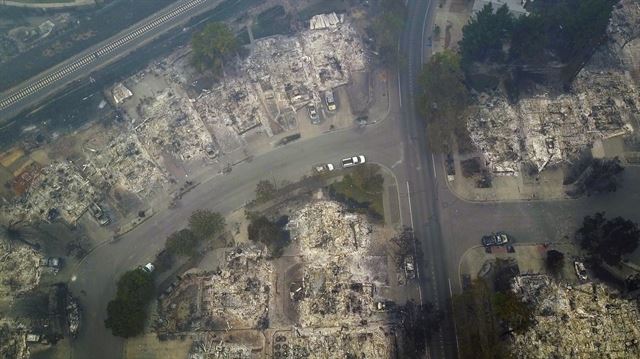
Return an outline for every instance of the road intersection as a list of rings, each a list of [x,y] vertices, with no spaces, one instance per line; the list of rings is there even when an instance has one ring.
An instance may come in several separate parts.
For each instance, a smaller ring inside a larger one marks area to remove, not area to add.
[[[390,91],[391,107],[386,119],[366,127],[330,132],[314,138],[303,139],[255,156],[252,161],[237,164],[228,175],[213,173],[193,180],[201,184],[185,195],[175,209],[159,208],[151,218],[114,242],[105,243],[93,250],[73,273],[75,279],[70,285],[75,294],[80,293],[85,315],[82,332],[73,344],[74,358],[116,358],[121,356],[123,340],[112,336],[104,326],[107,303],[115,291],[116,280],[124,271],[152,260],[169,234],[186,226],[188,217],[193,210],[204,208],[226,213],[236,210],[253,198],[256,184],[263,179],[292,181],[309,173],[313,164],[334,162],[350,154],[365,154],[368,161],[387,167],[396,178],[402,224],[413,227],[425,255],[420,267],[424,299],[447,314],[440,330],[429,344],[430,358],[456,358],[455,332],[449,309],[451,295],[458,290],[458,262],[464,251],[478,243],[483,234],[503,229],[520,242],[546,242],[570,234],[585,215],[597,210],[605,210],[612,215],[622,215],[638,221],[638,214],[632,211],[640,199],[640,185],[628,180],[622,191],[605,197],[570,201],[544,202],[536,201],[501,203],[474,203],[461,200],[448,190],[441,158],[428,152],[424,124],[415,111],[416,86],[415,80],[424,60],[424,38],[431,27],[434,2],[422,0],[409,1],[409,19],[400,44],[400,51],[408,63],[399,73],[398,92]],[[133,37],[122,42],[110,42],[99,49],[115,49],[134,41]],[[640,168],[627,168],[627,176],[637,178]],[[28,94],[15,101],[34,101],[35,97]],[[87,66],[79,57],[78,74]],[[47,90],[52,82],[41,87]]]

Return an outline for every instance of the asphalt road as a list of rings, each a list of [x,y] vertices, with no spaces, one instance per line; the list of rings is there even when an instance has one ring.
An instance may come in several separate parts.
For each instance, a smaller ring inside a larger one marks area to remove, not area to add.
[[[95,45],[25,82],[0,94],[0,123],[7,120],[38,103],[43,101],[72,82],[80,79],[86,80],[92,72],[125,56],[134,50],[199,14],[213,8],[222,2],[222,0],[183,0],[144,20],[100,43]]]
[[[368,128],[331,133],[306,141],[295,142],[254,158],[251,162],[239,164],[228,175],[212,175],[193,190],[185,195],[177,208],[172,210],[160,208],[158,213],[116,242],[104,245],[91,253],[75,272],[77,280],[69,284],[74,293],[87,293],[80,297],[84,307],[83,329],[74,343],[74,357],[111,358],[118,358],[122,348],[122,340],[112,336],[104,327],[106,305],[115,293],[115,281],[125,271],[152,260],[157,252],[163,247],[166,237],[174,231],[186,226],[188,216],[196,209],[206,208],[225,213],[241,207],[248,201],[253,199],[256,184],[261,179],[292,180],[309,173],[313,164],[327,162],[337,163],[344,156],[359,153],[366,153],[370,162],[394,163],[401,157],[397,145],[397,128],[390,120]],[[390,130],[396,133],[390,136]]]
[[[600,209],[612,215],[624,215],[637,221],[640,214],[634,211],[640,198],[640,181],[634,181],[640,173],[640,168],[627,168],[625,186],[618,193],[575,201],[492,203],[472,203],[460,200],[447,189],[441,161],[427,152],[425,131],[414,111],[415,76],[423,59],[424,29],[430,29],[428,8],[436,5],[423,0],[409,1],[410,17],[399,48],[407,58],[407,67],[400,72],[400,83],[397,94],[393,94],[392,107],[387,119],[365,128],[334,132],[310,139],[302,139],[235,166],[228,175],[212,175],[208,178],[193,179],[203,183],[185,195],[175,210],[159,208],[155,215],[116,242],[103,245],[93,251],[74,273],[78,279],[69,285],[80,296],[84,309],[83,329],[73,345],[74,358],[117,358],[121,356],[123,341],[110,335],[103,325],[107,304],[115,292],[115,280],[125,271],[152,260],[170,233],[186,226],[188,216],[195,209],[205,208],[226,213],[241,207],[254,197],[255,184],[261,179],[294,180],[309,172],[313,164],[327,162],[337,163],[343,157],[356,154],[365,154],[368,160],[392,169],[399,189],[401,211],[404,224],[412,226],[421,242],[425,260],[420,269],[424,299],[432,302],[448,314],[450,293],[458,287],[458,260],[467,248],[477,245],[482,234],[504,229],[521,242],[543,242],[556,240],[572,231],[584,215]],[[429,344],[430,358],[456,358],[456,341],[449,314],[442,323],[442,329]]]
[[[409,208],[409,225],[413,228],[415,236],[420,241],[424,261],[420,270],[421,289],[423,293],[423,299],[433,304],[435,309],[445,314],[438,332],[434,334],[428,344],[429,356],[433,358],[456,358],[455,332],[450,309],[450,293],[447,257],[440,225],[440,209],[438,205],[437,179],[435,169],[435,157],[429,153],[424,122],[416,113],[416,100],[418,91],[417,78],[424,61],[429,61],[425,54],[425,41],[431,34],[434,2],[429,0],[409,1],[409,18],[401,39],[399,52],[407,61],[406,71],[399,72],[402,118],[400,122],[404,152],[407,156],[404,166],[404,173],[397,176],[406,184],[407,198],[406,204]]]

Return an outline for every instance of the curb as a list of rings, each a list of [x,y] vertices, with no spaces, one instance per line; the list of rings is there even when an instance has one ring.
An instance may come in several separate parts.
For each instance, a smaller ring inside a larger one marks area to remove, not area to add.
[[[461,195],[456,191],[453,188],[450,182],[446,178],[445,180],[446,186],[448,191],[454,196],[461,201],[472,204],[495,203],[515,203],[536,202],[540,202],[542,203],[547,202],[574,201],[583,198],[583,196],[575,198],[565,197],[567,198],[551,198],[547,199],[537,198],[530,198],[526,199],[522,198],[516,199],[506,199],[502,200],[498,199],[492,199],[478,200],[466,198]],[[443,166],[443,161],[439,161],[439,166]]]

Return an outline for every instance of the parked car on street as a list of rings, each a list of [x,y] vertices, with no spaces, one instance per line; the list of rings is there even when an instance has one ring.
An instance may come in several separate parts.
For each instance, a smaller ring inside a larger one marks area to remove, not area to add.
[[[358,155],[351,157],[342,159],[342,167],[347,168],[351,167],[365,163],[365,157],[362,155]]]
[[[329,172],[334,170],[334,165],[330,163],[325,164],[314,166],[314,169],[316,173],[320,173]]]
[[[153,273],[155,269],[155,267],[152,263],[148,263],[142,267],[143,271],[147,272],[148,273]]]
[[[482,237],[482,245],[487,247],[492,246],[499,246],[507,244],[510,240],[508,235],[506,233],[502,232],[499,232],[495,233],[490,234],[492,235],[487,235]]]

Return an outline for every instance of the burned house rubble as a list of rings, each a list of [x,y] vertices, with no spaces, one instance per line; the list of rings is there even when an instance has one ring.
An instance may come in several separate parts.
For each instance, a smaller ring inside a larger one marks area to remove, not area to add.
[[[343,204],[323,199],[315,199],[310,202],[293,204],[287,227],[292,237],[291,252],[295,254],[277,259],[267,257],[265,252],[254,245],[242,245],[224,250],[219,269],[212,272],[186,274],[167,288],[160,297],[155,329],[159,335],[171,335],[188,332],[194,333],[194,344],[190,352],[192,358],[220,358],[230,355],[240,358],[254,357],[259,352],[275,358],[318,358],[359,356],[369,358],[394,358],[396,349],[393,318],[388,311],[394,304],[379,288],[388,287],[386,256],[373,250],[375,244],[383,241],[380,228],[369,221],[365,214],[349,214]],[[264,348],[264,340],[256,342],[230,338],[239,336],[257,332],[258,337],[268,336],[269,348]]]
[[[182,101],[169,89],[165,89],[155,98],[150,100],[147,106],[143,106],[141,112],[145,119],[142,123],[135,125],[135,129],[141,141],[145,143],[150,156],[154,158],[161,158],[178,153],[181,160],[194,160],[215,157],[217,146],[201,119],[199,114],[188,101]]]
[[[158,312],[157,329],[159,333],[168,333],[191,330],[249,329],[263,326],[268,314],[268,306],[272,268],[262,251],[253,246],[240,246],[227,250],[224,264],[218,271],[187,274],[169,287],[161,297]]]
[[[296,37],[276,36],[263,39],[256,41],[250,55],[242,64],[242,69],[246,71],[250,80],[264,88],[263,92],[268,93],[267,98],[272,96],[281,101],[288,102],[288,105],[298,108],[301,104],[313,99],[319,100],[319,94],[336,87],[347,84],[353,72],[365,70],[366,61],[365,51],[362,43],[354,28],[347,22],[332,28],[325,28],[317,30],[306,30],[298,33]]]
[[[41,276],[43,272],[43,268],[40,264],[43,259],[42,255],[34,249],[30,247],[22,245],[20,246],[12,245],[7,241],[0,241],[0,302],[11,302],[17,296],[25,293],[33,289],[39,284]]]
[[[83,145],[86,155],[86,162],[82,166],[83,174],[86,178],[90,178],[94,183],[104,183],[107,187],[118,188],[137,194],[144,198],[152,188],[167,182],[167,174],[152,158],[141,142],[139,137],[133,132],[120,129],[113,129],[89,138]]]
[[[376,300],[381,300],[376,295],[376,284],[381,284],[376,270],[369,260],[369,247],[374,236],[373,226],[364,215],[347,213],[341,204],[329,201],[317,201],[304,206],[291,221],[292,234],[300,247],[304,263],[300,290],[292,288],[291,298],[297,303],[301,327],[314,327],[339,324],[354,325],[372,317],[374,313]]]
[[[496,174],[517,175],[524,163],[530,163],[540,172],[547,166],[573,160],[583,150],[592,146],[596,141],[630,134],[634,131],[632,126],[640,119],[640,94],[637,87],[638,73],[637,59],[640,54],[637,37],[640,33],[638,10],[631,1],[623,1],[622,5],[615,9],[609,28],[610,41],[601,47],[574,79],[568,93],[554,96],[545,93],[520,99],[517,103],[511,105],[503,95],[480,94],[478,98],[478,111],[468,118],[467,125],[473,144],[483,153],[488,167]]]
[[[161,78],[171,89],[151,99],[142,100],[130,117],[138,117],[145,123],[137,131],[153,147],[149,139],[156,144],[172,144],[172,137],[165,131],[167,121],[187,134],[180,141],[183,145],[175,150],[182,158],[197,159],[199,153],[209,156],[232,151],[244,144],[243,136],[253,132],[260,132],[270,136],[296,127],[295,112],[311,102],[319,104],[325,91],[348,84],[354,71],[364,71],[367,64],[364,45],[359,35],[351,24],[341,16],[342,20],[329,27],[302,31],[293,36],[280,35],[259,39],[252,43],[249,54],[245,59],[227,64],[227,74],[215,84],[200,77],[190,69],[190,53],[188,48],[180,49],[173,55],[134,76],[133,82],[144,81],[145,77]],[[189,73],[196,80],[189,80]]]
[[[634,358],[640,356],[640,312],[638,300],[623,298],[602,283],[589,283],[572,286],[558,283],[544,275],[526,275],[514,278],[511,289],[524,301],[533,305],[536,324],[523,334],[515,334],[512,346],[513,355],[518,358],[549,358],[553,357],[564,358]]]
[[[85,212],[87,208],[98,196],[98,190],[95,185],[81,175],[74,163],[67,161],[54,161],[49,165],[42,168],[25,193],[10,204],[4,204],[1,209],[5,220],[13,221],[38,219],[51,222],[61,218],[70,223],[74,223]]]
[[[15,172],[13,181],[8,184],[14,191],[0,206],[0,210],[8,222],[39,219],[52,222],[58,219],[73,224],[95,203],[117,197],[148,201],[171,190],[187,173],[220,163],[220,156],[239,153],[257,135],[273,135],[298,128],[296,112],[312,102],[319,106],[327,91],[348,84],[353,72],[366,70],[365,48],[360,35],[345,17],[334,15],[328,26],[304,30],[292,36],[267,37],[253,42],[247,57],[234,59],[225,65],[225,75],[218,79],[213,79],[195,71],[191,63],[191,51],[188,46],[180,47],[165,58],[155,61],[145,69],[105,90],[105,94],[114,107],[115,122],[98,123],[74,135],[54,141],[65,153],[52,159],[41,157]],[[9,150],[6,162],[14,155]],[[30,154],[22,152],[25,159]]]
[[[532,162],[540,172],[548,165],[557,164],[575,157],[578,153],[598,140],[627,134],[633,131],[630,122],[640,114],[635,110],[638,95],[634,88],[627,88],[619,93],[620,97],[604,96],[598,91],[591,90],[573,95],[565,95],[554,98],[543,96],[521,99],[517,105],[511,105],[502,97],[481,97],[480,108],[477,117],[472,117],[468,123],[468,128],[473,142],[482,151],[491,170],[497,174],[519,174],[521,163]],[[631,99],[631,104],[624,99]]]
[[[394,343],[396,339],[393,333],[381,326],[370,327],[362,326],[358,328],[334,327],[307,329],[303,328],[297,329],[293,332],[275,332],[273,350],[275,358],[326,358],[330,357],[337,358],[348,358],[357,357],[354,353],[360,354],[362,358],[394,358],[396,349]]]
[[[0,320],[0,357],[4,358],[21,359],[27,359],[31,357],[26,335],[24,329],[17,328],[13,322],[9,322],[5,320]]]

